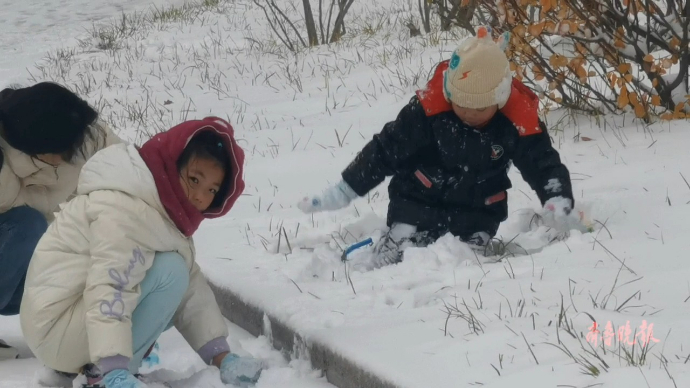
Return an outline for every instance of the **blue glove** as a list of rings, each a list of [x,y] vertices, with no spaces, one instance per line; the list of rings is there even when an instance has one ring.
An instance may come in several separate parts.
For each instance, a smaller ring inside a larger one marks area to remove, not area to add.
[[[249,357],[240,357],[233,353],[229,353],[222,361],[220,370],[221,374],[221,379],[224,384],[230,384],[241,387],[252,387],[258,380],[264,366],[262,361]]]
[[[132,375],[128,370],[122,369],[117,369],[107,373],[103,378],[103,381],[105,385],[105,388],[147,388],[147,385],[142,382]]]
[[[309,197],[304,197],[296,206],[305,213],[310,213],[322,211],[328,211],[342,209],[349,205],[351,201],[357,198],[358,196],[350,186],[344,181],[340,181],[337,185],[328,188],[320,195]]]

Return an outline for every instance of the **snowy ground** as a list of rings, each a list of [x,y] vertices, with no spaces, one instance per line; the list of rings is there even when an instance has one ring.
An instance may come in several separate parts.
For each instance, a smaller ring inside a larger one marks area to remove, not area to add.
[[[163,334],[159,340],[160,364],[150,368],[142,368],[141,372],[148,376],[150,380],[167,382],[174,388],[221,388],[226,386],[220,382],[218,368],[206,366],[175,329],[171,329]],[[333,387],[320,376],[320,372],[314,371],[307,362],[298,360],[288,362],[277,351],[273,350],[265,337],[256,338],[233,324],[227,323],[230,330],[230,346],[240,355],[252,355],[266,360],[269,367],[262,375],[256,388],[269,388],[273,387],[288,388],[324,388]],[[0,317],[0,326],[3,338],[13,345],[19,345],[21,360],[0,362],[0,388],[25,388],[44,387],[36,383],[44,371],[38,360],[32,358],[30,350],[23,344],[19,322],[17,318]]]
[[[77,39],[94,25],[118,16],[123,12],[143,12],[152,6],[157,7],[182,4],[185,0],[127,0],[109,1],[71,0],[27,0],[23,1],[9,0],[1,0],[0,5],[0,54],[0,79],[6,84],[25,81],[27,76],[26,72],[51,49],[62,47],[69,47],[77,44]]]
[[[529,226],[539,202],[514,169],[511,173],[510,216],[498,235],[533,251],[533,255],[510,257],[496,263],[478,259],[466,246],[447,235],[428,249],[409,249],[402,264],[371,271],[343,267],[337,247],[382,232],[388,197],[383,185],[347,209],[330,214],[302,215],[294,205],[301,198],[339,180],[339,173],[363,145],[390,120],[425,81],[435,63],[448,57],[460,37],[434,34],[411,39],[403,24],[417,10],[405,0],[357,4],[348,23],[349,34],[343,43],[290,55],[270,36],[263,12],[249,1],[236,0],[167,24],[142,24],[135,33],[117,39],[117,50],[99,50],[97,38],[79,47],[62,47],[30,72],[37,78],[64,82],[83,93],[122,135],[135,141],[187,118],[216,114],[233,122],[246,154],[246,191],[228,217],[204,224],[195,238],[202,267],[213,281],[228,286],[311,337],[324,342],[402,387],[488,386],[493,387],[689,387],[690,264],[686,254],[690,195],[687,121],[644,126],[628,117],[578,117],[555,111],[548,118],[555,144],[572,175],[577,205],[592,220],[596,231],[584,235],[574,231],[567,240],[549,244],[555,233],[543,227]],[[640,346],[641,328],[654,336],[649,346]],[[20,361],[28,374],[36,367],[35,361]],[[595,319],[600,333],[590,334]]]

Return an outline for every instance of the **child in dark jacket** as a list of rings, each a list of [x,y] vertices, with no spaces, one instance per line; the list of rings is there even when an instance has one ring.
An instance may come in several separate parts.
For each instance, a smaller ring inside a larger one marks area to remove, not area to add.
[[[470,244],[483,247],[494,237],[501,222],[507,219],[507,190],[512,187],[507,173],[513,162],[523,177],[537,194],[544,208],[558,219],[568,215],[574,204],[569,173],[552,144],[544,124],[537,118],[538,97],[511,75],[510,66],[503,48],[509,37],[506,32],[497,43],[492,40],[488,27],[479,27],[476,37],[469,38],[456,49],[450,60],[439,65],[434,76],[425,89],[419,91],[402,110],[395,121],[389,122],[362,150],[342,173],[342,180],[319,195],[304,198],[297,206],[306,213],[344,208],[354,199],[365,194],[384,181],[387,176],[393,176],[388,188],[390,199],[387,218],[389,232],[375,246],[375,262],[378,266],[399,262],[402,258],[402,250],[408,246],[426,246],[448,232]]]

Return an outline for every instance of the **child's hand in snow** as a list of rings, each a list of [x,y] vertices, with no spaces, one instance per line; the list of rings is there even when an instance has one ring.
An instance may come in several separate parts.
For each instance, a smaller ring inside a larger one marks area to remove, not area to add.
[[[107,373],[103,378],[103,381],[105,385],[105,388],[147,388],[147,385],[142,382],[132,375],[128,370],[122,369],[117,369]]]
[[[572,209],[572,203],[571,199],[559,196],[557,197],[551,198],[545,202],[544,207],[545,210],[552,213],[556,219],[563,218],[567,216],[571,213]]]
[[[328,211],[341,209],[349,205],[351,201],[358,197],[357,195],[353,190],[345,181],[341,181],[336,185],[328,188],[320,195],[305,197],[296,205],[299,209],[306,213],[310,213],[322,211]]]
[[[587,233],[591,230],[583,224],[582,220],[572,213],[572,200],[560,196],[547,200],[544,206],[545,213],[544,215],[546,224],[563,232],[567,232],[571,230],[578,230],[583,233]]]
[[[249,357],[241,357],[233,353],[229,353],[224,357],[220,367],[221,375],[221,379],[224,384],[229,384],[241,387],[251,387],[257,382],[264,367],[263,362],[260,360]]]

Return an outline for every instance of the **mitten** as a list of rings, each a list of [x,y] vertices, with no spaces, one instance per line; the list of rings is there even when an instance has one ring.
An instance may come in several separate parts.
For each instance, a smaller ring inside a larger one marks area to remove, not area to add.
[[[134,376],[127,370],[123,369],[117,369],[109,372],[103,376],[103,383],[105,384],[105,388],[147,388],[147,385],[142,382]]]
[[[224,384],[230,384],[241,387],[250,387],[256,384],[264,367],[262,361],[260,360],[249,357],[241,357],[233,353],[228,353],[221,363],[220,373],[221,371],[221,379]]]
[[[562,218],[567,216],[571,213],[572,209],[572,200],[561,196],[551,198],[544,203],[544,209],[548,212],[552,212],[556,219]]]
[[[324,211],[329,211],[341,209],[346,207],[358,196],[350,186],[344,181],[340,181],[337,185],[329,187],[320,195],[309,197],[304,197],[296,206],[305,213],[310,213]]]
[[[578,230],[583,233],[591,232],[590,228],[584,225],[581,218],[582,214],[579,217],[572,213],[572,200],[561,196],[548,199],[544,205],[545,214],[544,215],[546,224],[559,230],[565,232],[572,230]]]

